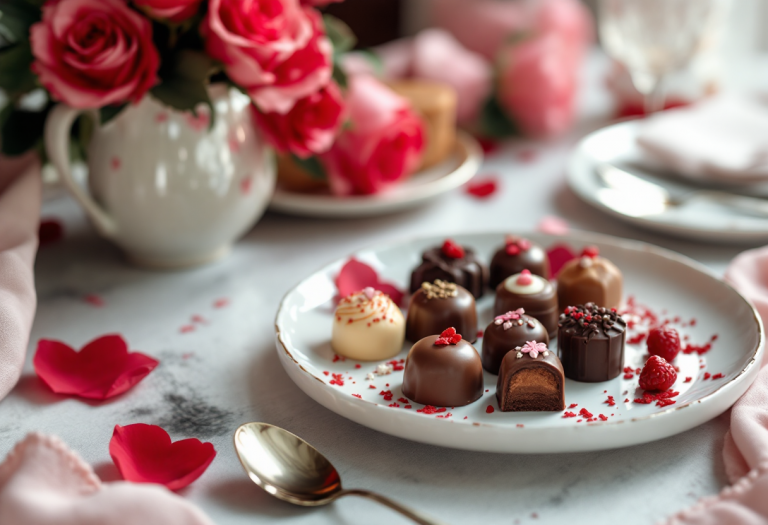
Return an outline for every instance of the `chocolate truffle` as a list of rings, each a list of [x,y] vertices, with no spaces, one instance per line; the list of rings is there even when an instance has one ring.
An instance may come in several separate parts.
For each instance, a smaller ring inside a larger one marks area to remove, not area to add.
[[[492,374],[498,374],[504,356],[513,349],[523,345],[528,341],[538,341],[549,344],[549,337],[546,328],[535,318],[526,315],[522,308],[515,311],[510,311],[497,317],[489,324],[484,333],[482,347],[482,358],[483,368]]]
[[[547,330],[550,339],[555,337],[558,329],[558,317],[559,313],[557,296],[554,287],[547,279],[534,274],[525,269],[521,273],[508,277],[496,288],[496,297],[493,314],[498,315],[521,308],[530,316],[535,318],[544,325]]]
[[[336,310],[332,330],[331,346],[337,354],[354,359],[366,361],[374,361],[388,359],[398,354],[402,349],[404,341],[405,323],[401,311],[386,294],[369,287],[342,299]]]
[[[566,308],[565,313],[560,315],[558,335],[558,352],[566,377],[575,381],[590,382],[603,382],[614,378],[622,372],[624,358],[626,323],[614,310],[597,306],[592,302],[585,305]]]
[[[410,288],[411,293],[417,292],[423,282],[432,282],[437,279],[455,283],[467,289],[475,298],[479,298],[483,295],[487,277],[487,271],[477,258],[471,249],[462,247],[448,238],[442,246],[429,249],[422,254],[422,263],[412,272]]]
[[[474,343],[477,339],[478,324],[475,299],[466,289],[453,283],[448,283],[438,279],[432,283],[424,282],[419,290],[412,296],[408,310],[406,325],[406,339],[414,343],[427,336],[439,334],[448,327],[453,327],[469,341]]]
[[[618,268],[610,261],[599,256],[596,248],[587,248],[579,258],[570,261],[564,265],[558,276],[557,285],[559,308],[561,312],[567,307],[585,304],[589,302],[608,308],[619,308],[622,298],[622,275]]]
[[[543,248],[525,238],[508,234],[505,239],[505,246],[497,250],[491,261],[489,284],[491,288],[496,289],[500,283],[510,276],[521,272],[525,269],[546,279],[549,279],[549,263],[547,255]]]
[[[402,390],[405,397],[418,403],[427,405],[453,407],[467,405],[482,397],[484,387],[482,366],[480,358],[473,346],[451,327],[439,335],[428,336],[415,343],[409,352],[405,365]]]
[[[550,352],[543,342],[530,341],[508,353],[503,360],[498,378],[496,395],[499,408],[503,411],[561,411],[565,410],[564,393],[564,377],[563,368],[557,356]]]

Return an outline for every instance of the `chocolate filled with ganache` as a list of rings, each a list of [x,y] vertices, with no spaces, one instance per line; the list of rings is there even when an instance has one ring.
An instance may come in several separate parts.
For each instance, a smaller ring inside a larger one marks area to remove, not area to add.
[[[551,340],[557,335],[559,311],[557,294],[554,287],[547,279],[533,274],[526,269],[520,273],[511,276],[504,280],[496,289],[496,297],[494,307],[494,315],[500,315],[509,311],[514,311],[520,308],[524,309],[527,315],[535,318],[545,326]]]
[[[549,279],[549,261],[546,253],[542,247],[525,238],[509,234],[505,239],[505,245],[497,250],[491,260],[490,267],[489,287],[496,289],[500,283],[510,276],[521,272],[525,269],[529,270],[532,274],[541,276],[545,279]]]
[[[549,351],[543,342],[530,341],[508,353],[503,359],[498,377],[496,394],[498,405],[501,411],[561,411],[565,410],[564,389],[564,372],[561,362],[555,354]]]
[[[559,319],[558,340],[558,352],[566,377],[575,381],[588,382],[603,382],[614,378],[622,372],[623,367],[626,333],[626,322],[615,310],[588,303],[584,305],[567,307]]]
[[[527,341],[537,341],[548,344],[549,338],[546,328],[536,319],[525,314],[524,309],[517,309],[498,316],[489,324],[483,335],[482,349],[481,356],[484,369],[493,374],[498,374],[502,361],[507,353],[517,347],[523,346]]]
[[[438,279],[448,282],[456,283],[469,291],[475,298],[479,298],[483,295],[487,280],[487,269],[477,258],[473,250],[463,247],[448,238],[441,247],[436,247],[426,250],[422,255],[422,263],[412,272],[410,287],[411,293],[417,292],[423,282],[432,282]]]
[[[583,252],[581,256],[565,264],[558,275],[557,284],[557,289],[559,308],[561,312],[567,307],[583,304],[589,302],[609,308],[619,308],[622,300],[623,277],[619,269],[609,260],[599,256],[597,248],[588,246]]]
[[[481,397],[484,389],[483,374],[481,360],[474,347],[451,327],[439,335],[428,336],[414,344],[407,357],[404,370],[402,391],[405,397],[420,404],[444,407],[454,407],[468,405]]]
[[[453,327],[470,342],[476,342],[478,329],[476,305],[474,297],[463,287],[437,279],[433,282],[424,282],[419,289],[411,298],[408,310],[406,325],[406,339],[413,343],[431,335],[437,335],[443,332],[447,327]]]

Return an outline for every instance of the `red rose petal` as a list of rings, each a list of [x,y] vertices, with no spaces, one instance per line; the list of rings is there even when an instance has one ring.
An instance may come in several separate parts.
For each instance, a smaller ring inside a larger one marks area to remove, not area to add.
[[[498,180],[494,177],[487,177],[476,181],[469,182],[465,187],[466,193],[474,197],[484,199],[489,197],[498,191]]]
[[[56,393],[75,395],[85,398],[103,400],[126,392],[150,373],[160,363],[153,358],[138,352],[129,352],[127,342],[119,335],[114,334],[100,337],[87,344],[78,352],[62,342],[44,339],[39,341],[33,363],[36,373],[47,386]]]
[[[547,254],[550,265],[550,277],[552,278],[556,277],[565,264],[577,256],[570,246],[563,244],[558,244],[551,247],[547,250]]]
[[[54,243],[62,239],[64,234],[63,224],[58,219],[43,219],[40,221],[38,234],[40,246],[43,246]]]
[[[396,304],[401,305],[404,296],[403,292],[398,289],[393,285],[381,282],[375,270],[366,264],[361,262],[354,258],[351,258],[342,268],[335,281],[340,297],[345,297],[355,292],[362,290],[367,287],[371,287],[388,295]]]
[[[156,483],[164,485],[171,490],[177,490],[187,486],[201,476],[216,456],[216,451],[211,443],[204,443],[195,438],[185,439],[172,443],[169,434],[159,426],[143,424],[133,424],[122,427],[116,424],[109,446],[110,456],[125,480],[135,482]]]
[[[492,139],[483,137],[476,137],[482,149],[485,154],[492,154],[496,152],[499,148],[498,142]]]
[[[559,217],[550,215],[543,217],[537,226],[537,230],[543,233],[554,235],[567,235],[570,229],[567,221]]]

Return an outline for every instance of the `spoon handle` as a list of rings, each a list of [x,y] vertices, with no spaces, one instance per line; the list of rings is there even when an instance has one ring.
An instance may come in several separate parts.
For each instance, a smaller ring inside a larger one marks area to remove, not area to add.
[[[365,490],[359,489],[353,489],[349,490],[343,490],[338,493],[338,497],[349,495],[358,496],[370,499],[382,504],[399,513],[407,517],[416,523],[423,525],[445,525],[443,522],[430,518],[406,506],[396,502],[382,495]]]

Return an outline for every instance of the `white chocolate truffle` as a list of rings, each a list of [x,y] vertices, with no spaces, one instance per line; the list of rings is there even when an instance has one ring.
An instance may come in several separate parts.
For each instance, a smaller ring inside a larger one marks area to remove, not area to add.
[[[405,334],[405,320],[400,310],[387,295],[372,288],[367,288],[362,291],[354,293],[342,300],[336,310],[332,330],[331,346],[337,354],[353,359],[367,361],[374,361],[392,358],[402,350]]]

